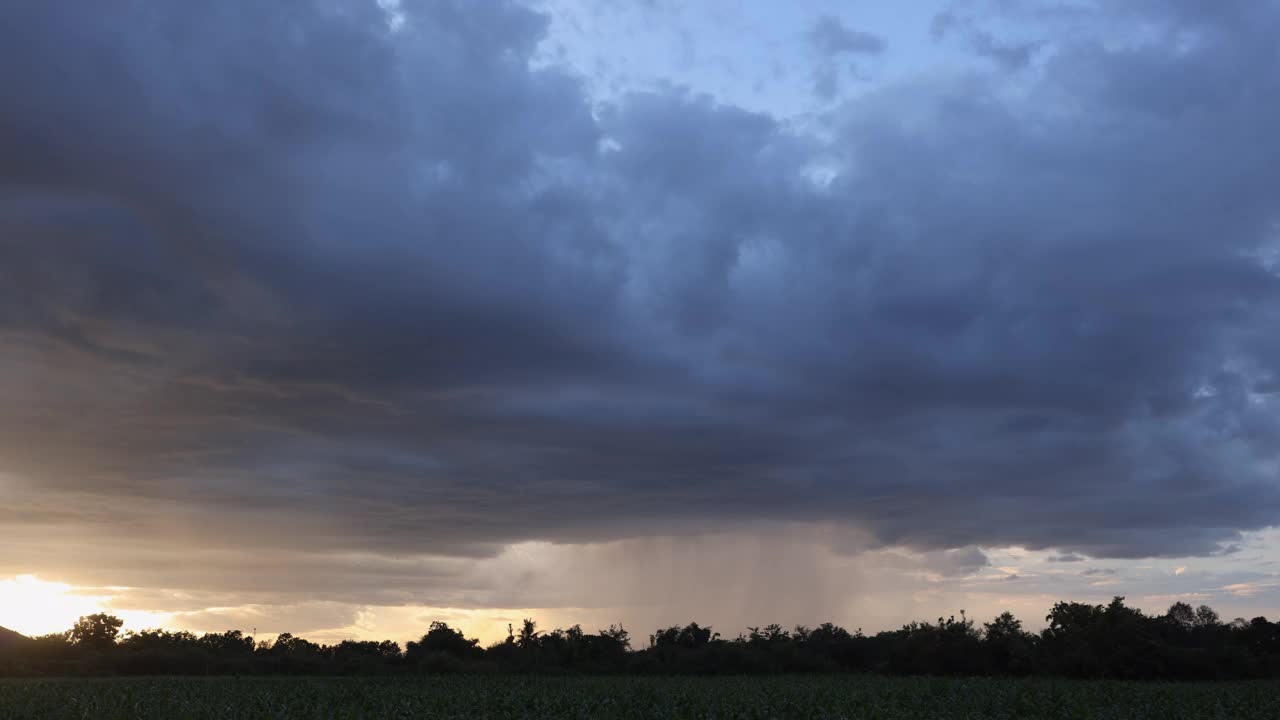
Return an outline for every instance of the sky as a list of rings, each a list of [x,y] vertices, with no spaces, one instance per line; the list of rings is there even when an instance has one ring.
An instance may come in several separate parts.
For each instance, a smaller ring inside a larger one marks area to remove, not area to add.
[[[1152,613],[1178,600],[1211,604],[1227,619],[1280,611],[1280,50],[1280,3],[1267,0],[944,0],[903,3],[566,0],[227,0],[217,3],[116,0],[0,4],[0,625],[35,634],[60,630],[94,609],[117,613],[129,626],[407,640],[441,619],[489,643],[524,617],[591,630],[621,621],[640,639],[657,627],[697,620],[731,637],[748,625],[833,622],[870,631],[963,611],[982,620],[1008,608],[1037,628],[1054,600],[1105,602],[1115,594]]]

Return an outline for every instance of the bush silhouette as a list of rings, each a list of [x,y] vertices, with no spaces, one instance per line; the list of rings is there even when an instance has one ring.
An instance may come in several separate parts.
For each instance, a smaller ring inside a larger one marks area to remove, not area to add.
[[[186,631],[147,630],[120,634],[121,620],[103,613],[85,616],[66,632],[31,639],[0,629],[0,675],[223,674],[381,674],[407,672],[697,673],[867,672],[936,675],[1056,675],[1077,677],[1178,680],[1280,678],[1280,625],[1261,617],[1224,623],[1210,607],[1175,603],[1162,615],[1147,615],[1116,597],[1105,606],[1059,601],[1046,616],[1047,626],[1038,634],[1026,632],[1020,620],[1007,611],[980,626],[964,613],[930,622],[915,622],[870,636],[829,623],[787,630],[776,624],[750,627],[730,641],[698,622],[661,628],[650,634],[647,648],[633,648],[629,632],[618,624],[591,634],[578,625],[544,632],[528,618],[503,641],[484,648],[444,622],[432,622],[423,636],[403,649],[393,641],[345,641],[326,646],[283,632],[271,642],[258,642],[236,630],[198,636]]]

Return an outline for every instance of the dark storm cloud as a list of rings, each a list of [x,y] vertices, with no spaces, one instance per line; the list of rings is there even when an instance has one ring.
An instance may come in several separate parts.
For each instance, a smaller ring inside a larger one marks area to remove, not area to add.
[[[995,77],[932,78],[879,88],[833,115],[831,138],[809,137],[776,120],[675,90],[637,94],[595,109],[571,72],[529,65],[547,19],[511,3],[404,3],[398,31],[375,4],[310,2],[182,4],[138,1],[93,13],[66,3],[10,3],[0,10],[0,87],[10,99],[0,121],[0,485],[15,502],[0,508],[0,531],[52,566],[75,564],[72,548],[88,546],[137,587],[166,565],[124,562],[124,547],[266,552],[263,563],[320,562],[328,555],[442,556],[433,571],[368,565],[402,593],[450,582],[449,557],[492,557],[504,543],[533,538],[563,541],[694,532],[755,520],[847,522],[877,542],[931,550],[1012,544],[1106,557],[1201,554],[1277,518],[1277,341],[1280,79],[1272,40],[1280,15],[1268,5],[1126,4],[1155,33],[1116,44],[1065,31],[1030,86],[1013,98]],[[236,566],[223,557],[203,582],[191,566],[169,588],[218,585]],[[326,592],[349,587],[346,562]],[[814,168],[835,170],[831,183],[814,182]],[[857,48],[826,38],[834,54]]]

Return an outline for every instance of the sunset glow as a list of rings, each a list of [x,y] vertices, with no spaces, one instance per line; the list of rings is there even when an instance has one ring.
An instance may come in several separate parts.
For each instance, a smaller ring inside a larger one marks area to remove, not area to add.
[[[139,629],[410,642],[444,622],[487,645],[530,618],[542,632],[623,624],[640,645],[658,631],[695,620],[732,639],[751,626],[838,624],[871,633],[964,610],[982,622],[1009,610],[1035,630],[1059,600],[1105,605],[1118,595],[1150,615],[1183,600],[1233,619],[1277,615],[1280,593],[1280,162],[1276,2],[1070,2],[1063,13],[1023,1],[809,2],[534,0],[339,0],[149,2],[0,2],[0,80],[8,80],[0,136],[0,625],[30,636],[65,631],[81,616],[104,611]]]
[[[109,606],[110,595],[82,594],[69,584],[45,581],[34,575],[21,575],[0,581],[0,625],[29,636],[37,636],[69,630],[81,616],[108,611],[125,620],[125,627],[131,629],[162,626],[168,618],[165,614],[151,612],[111,610]]]

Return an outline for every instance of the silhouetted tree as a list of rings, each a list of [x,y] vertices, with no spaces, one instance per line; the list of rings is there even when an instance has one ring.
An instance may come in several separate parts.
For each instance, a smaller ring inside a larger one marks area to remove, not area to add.
[[[463,671],[689,673],[873,672],[907,674],[1031,674],[1166,680],[1280,678],[1280,625],[1261,617],[1224,624],[1212,608],[1175,602],[1164,615],[1148,616],[1116,597],[1104,606],[1060,601],[1046,616],[1047,626],[1038,636],[1025,631],[1020,620],[1006,611],[977,629],[965,613],[931,622],[916,622],[870,636],[829,623],[786,630],[777,624],[751,627],[730,642],[697,622],[655,630],[646,649],[631,652],[629,632],[617,624],[592,635],[577,625],[540,633],[533,619],[525,619],[518,633],[510,625],[507,639],[484,649],[444,622],[433,622],[419,640],[408,643],[404,654],[394,641],[346,641],[326,646],[283,632],[273,641],[258,642],[236,630],[198,636],[186,631],[144,630],[120,634],[120,619],[102,613],[83,617],[67,632],[30,639],[0,633],[0,675],[191,674],[381,674],[399,672],[436,673]]]
[[[1165,615],[1165,617],[1170,623],[1183,629],[1190,629],[1196,624],[1196,616],[1195,612],[1191,606],[1184,602],[1178,601],[1171,605]]]
[[[402,657],[399,645],[391,641],[361,641],[345,640],[327,650],[327,654],[335,671],[342,674],[375,674],[392,670],[399,666]]]
[[[232,630],[220,634],[208,633],[200,637],[199,644],[213,654],[221,656],[247,656],[252,654],[255,646],[254,638],[243,635],[240,630]]]
[[[81,617],[71,630],[70,635],[71,641],[78,645],[100,649],[112,646],[120,632],[123,622],[120,618],[103,613],[98,613]]]
[[[689,649],[695,649],[706,645],[714,639],[719,637],[719,633],[713,633],[711,626],[701,627],[695,622],[683,627],[677,626],[659,630],[650,637],[650,644],[656,648],[666,648],[675,647]]]
[[[411,661],[417,661],[432,653],[443,654],[460,660],[474,657],[478,651],[479,640],[475,639],[467,639],[460,630],[453,629],[446,623],[437,621],[430,624],[428,632],[417,642],[407,643],[406,658]]]
[[[516,642],[519,647],[526,650],[530,650],[539,646],[539,634],[536,628],[536,622],[528,618],[524,618],[518,638]]]
[[[629,634],[621,624],[614,625],[612,624],[606,629],[599,632],[602,637],[606,638],[625,650],[629,650],[631,645]]]
[[[1196,608],[1194,619],[1194,625],[1198,628],[1211,628],[1221,624],[1218,613],[1208,606],[1203,604]]]
[[[1017,619],[1010,612],[1004,611],[991,622],[983,625],[983,632],[989,662],[992,670],[999,673],[1020,674],[1028,673],[1033,669],[1035,645],[1035,637],[1023,631],[1021,621]]]
[[[791,635],[778,624],[771,624],[762,628],[756,627],[748,627],[749,633],[747,637],[748,642],[766,645],[771,645],[791,640]]]

